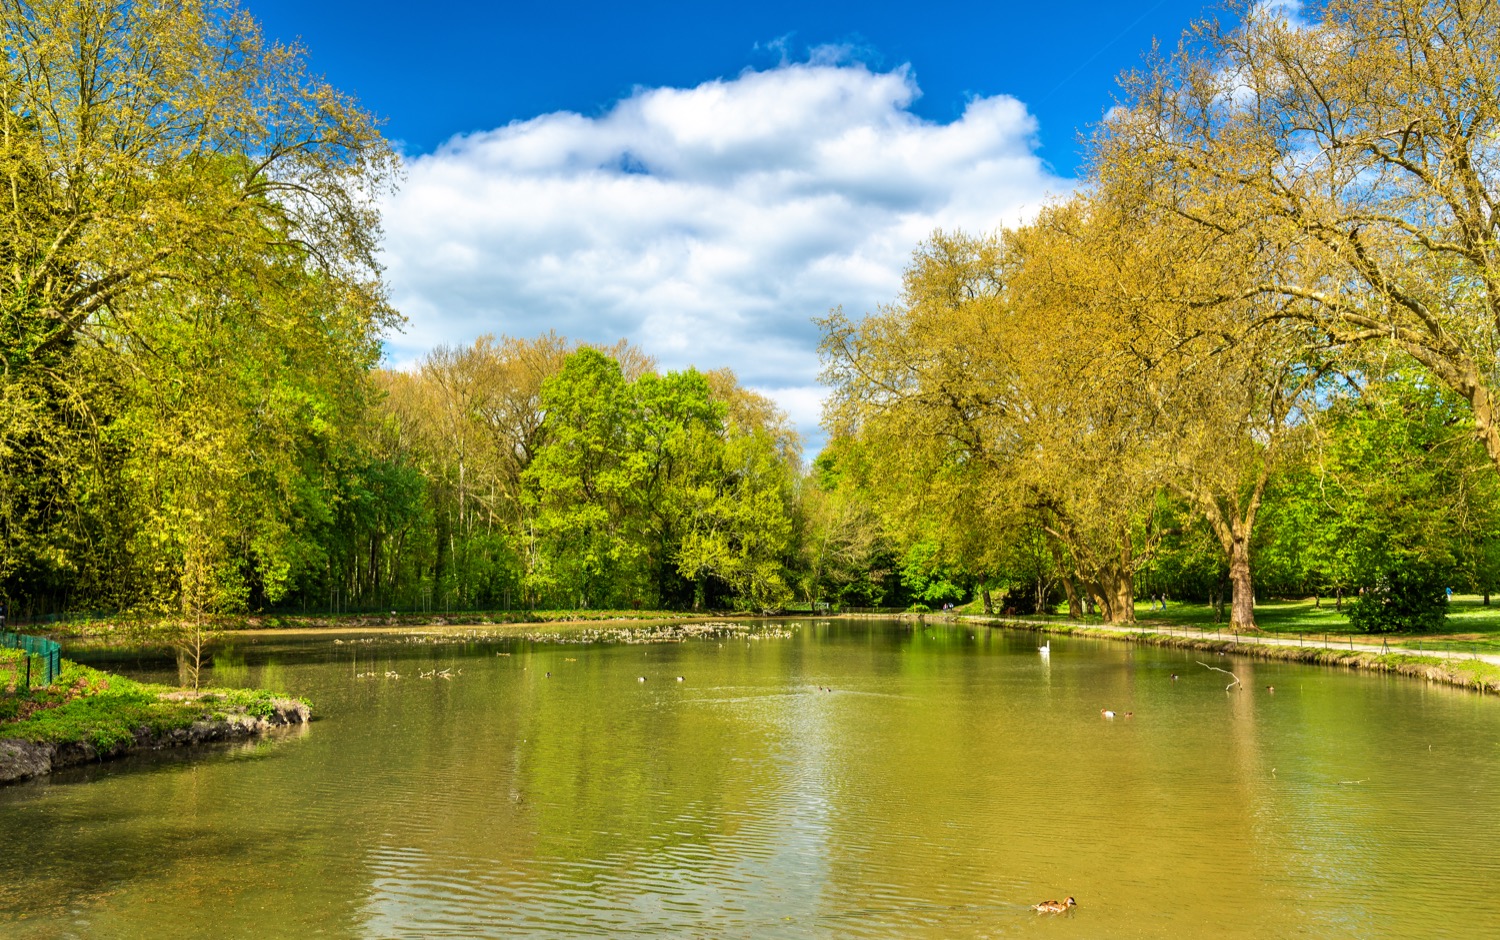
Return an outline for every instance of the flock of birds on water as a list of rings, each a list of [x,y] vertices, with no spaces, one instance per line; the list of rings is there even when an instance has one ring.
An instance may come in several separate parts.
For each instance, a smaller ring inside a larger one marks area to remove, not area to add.
[[[1125,712],[1123,716],[1119,716],[1116,711],[1108,708],[1101,708],[1100,713],[1103,718],[1110,720],[1120,717],[1127,719],[1134,718],[1133,712],[1129,711]],[[1050,659],[1050,640],[1038,647],[1038,654],[1045,659]],[[1177,673],[1172,672],[1169,679],[1174,682],[1181,678]],[[1268,693],[1272,694],[1276,691],[1274,685],[1267,685],[1265,688]],[[1061,902],[1050,901],[1046,904],[1060,904]],[[1073,903],[1073,898],[1067,898],[1068,903]],[[1042,906],[1038,906],[1039,911]]]
[[[451,667],[440,670],[436,669],[430,670],[418,670],[418,678],[428,680],[441,679],[450,681],[457,676],[461,676],[463,672],[462,668],[455,670]],[[377,679],[381,678],[393,680],[400,680],[406,677],[394,670],[387,670],[382,673],[378,671],[359,673],[355,675],[355,679]]]

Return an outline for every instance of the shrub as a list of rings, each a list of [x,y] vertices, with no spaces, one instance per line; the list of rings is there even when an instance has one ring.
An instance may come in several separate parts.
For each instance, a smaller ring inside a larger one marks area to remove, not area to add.
[[[1445,625],[1447,609],[1446,586],[1437,570],[1431,566],[1413,564],[1390,569],[1380,573],[1347,608],[1347,616],[1352,626],[1366,633],[1378,633],[1402,631],[1432,631],[1441,629]]]
[[[998,598],[994,606],[999,610],[1016,615],[1029,616],[1037,613],[1036,600],[1036,593],[1033,585],[1021,585],[1009,588],[1003,595]]]

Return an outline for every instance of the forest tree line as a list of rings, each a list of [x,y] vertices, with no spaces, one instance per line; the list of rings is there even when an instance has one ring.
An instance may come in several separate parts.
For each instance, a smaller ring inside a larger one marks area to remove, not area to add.
[[[1386,1],[1243,9],[1232,28],[1206,22],[1123,81],[1124,99],[1092,135],[1086,185],[1025,224],[992,233],[936,232],[914,252],[900,295],[879,311],[821,318],[830,444],[808,464],[785,414],[726,370],[662,372],[641,349],[582,345],[554,334],[435,349],[408,370],[381,367],[382,338],[401,324],[381,281],[377,197],[399,178],[399,160],[359,105],[309,74],[301,50],[268,42],[231,0],[35,0],[6,4],[0,211],[0,597],[22,618],[74,610],[194,619],[243,611],[420,610],[553,607],[777,610],[791,604],[903,607],[975,600],[993,610],[1059,609],[1129,622],[1142,594],[1211,600],[1236,629],[1253,629],[1256,595],[1325,595],[1367,629],[1438,623],[1446,588],[1490,594],[1500,577],[1499,267],[1497,263],[1500,18],[1494,3]]]
[[[1028,570],[1043,604],[1048,582],[1059,584],[1074,615],[1092,605],[1109,621],[1132,621],[1139,594],[1227,598],[1232,627],[1253,629],[1256,593],[1356,595],[1350,617],[1368,630],[1440,623],[1448,588],[1489,593],[1496,587],[1496,469],[1500,464],[1500,149],[1500,11],[1492,1],[1332,0],[1303,6],[1247,4],[1232,27],[1208,20],[1191,29],[1173,54],[1157,54],[1121,80],[1124,98],[1092,134],[1086,186],[1026,224],[991,235],[939,233],[917,251],[898,302],[862,320],[835,313],[822,322],[836,452],[859,454],[871,496],[908,545],[924,544],[935,566],[979,582]]]

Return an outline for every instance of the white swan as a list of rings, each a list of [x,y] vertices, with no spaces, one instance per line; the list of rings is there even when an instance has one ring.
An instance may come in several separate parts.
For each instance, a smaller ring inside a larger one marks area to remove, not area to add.
[[[1050,640],[1038,648],[1039,654],[1045,657],[1050,655]]]

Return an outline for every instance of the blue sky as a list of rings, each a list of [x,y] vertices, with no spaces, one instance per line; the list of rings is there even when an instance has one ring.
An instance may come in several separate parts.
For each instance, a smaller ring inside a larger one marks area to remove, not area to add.
[[[1112,105],[1119,71],[1137,65],[1155,37],[1168,46],[1209,7],[1195,0],[1018,5],[944,2],[902,3],[527,3],[241,0],[273,38],[302,40],[313,68],[379,115],[408,158],[407,182],[386,207],[386,259],[393,297],[410,322],[387,346],[391,362],[406,366],[436,343],[467,343],[483,332],[528,336],[548,328],[582,340],[631,339],[669,368],[731,366],[745,382],[777,398],[817,448],[817,333],[809,320],[836,305],[856,314],[894,298],[902,266],[918,240],[936,228],[988,229],[1021,221],[1043,201],[1071,190],[1080,159],[1078,137]]]

